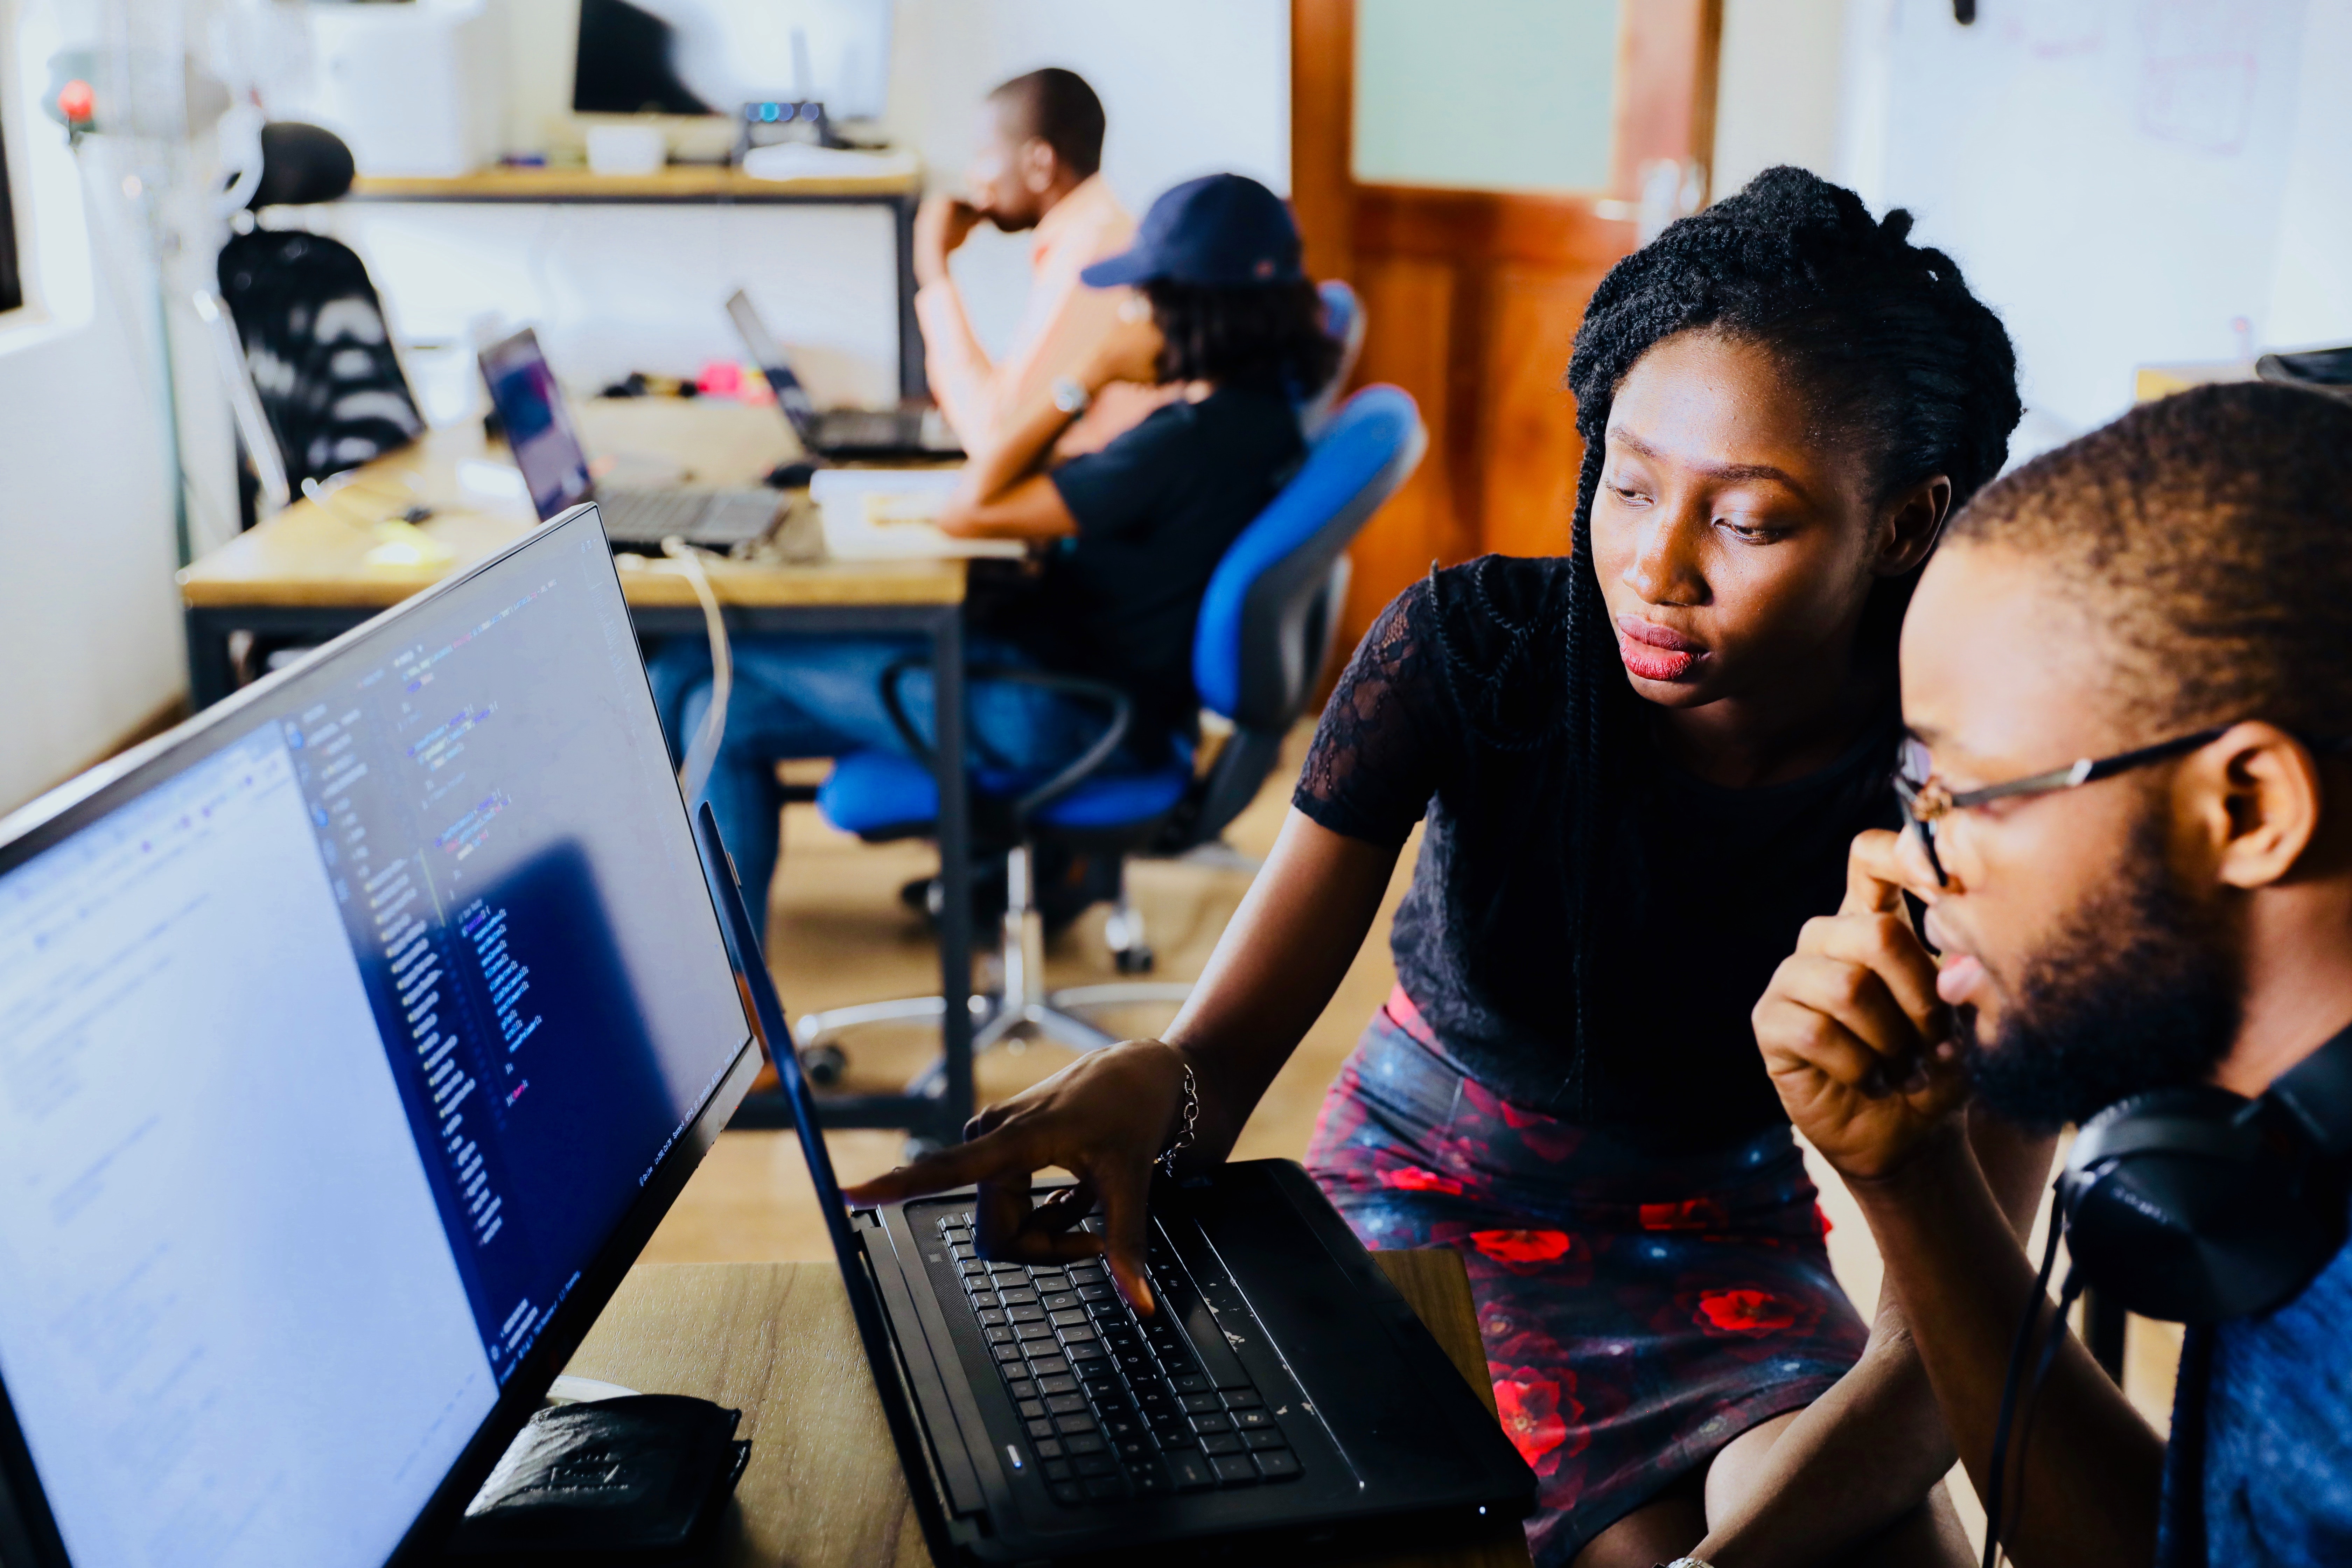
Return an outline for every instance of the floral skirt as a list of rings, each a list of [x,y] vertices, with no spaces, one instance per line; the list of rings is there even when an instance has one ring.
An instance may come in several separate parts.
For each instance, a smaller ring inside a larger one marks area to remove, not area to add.
[[[1466,1263],[1502,1422],[1539,1480],[1538,1510],[1527,1525],[1538,1565],[1567,1564],[1594,1537],[1763,1420],[1814,1401],[1860,1358],[1867,1330],[1832,1276],[1822,1237],[1827,1226],[1790,1132],[1780,1128],[1729,1148],[1665,1155],[1507,1104],[1453,1067],[1401,988],[1368,1029],[1324,1101],[1307,1164],[1364,1243],[1378,1249],[1450,1245]]]

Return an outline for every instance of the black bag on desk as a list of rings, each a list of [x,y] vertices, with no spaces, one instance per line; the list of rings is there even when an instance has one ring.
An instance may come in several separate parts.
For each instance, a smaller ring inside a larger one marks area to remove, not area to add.
[[[738,1479],[748,1462],[751,1444],[733,1437],[741,1412],[682,1395],[642,1394],[542,1410],[520,1433],[467,1509],[445,1552],[449,1568],[493,1568],[567,1562],[654,1566],[705,1560]]]

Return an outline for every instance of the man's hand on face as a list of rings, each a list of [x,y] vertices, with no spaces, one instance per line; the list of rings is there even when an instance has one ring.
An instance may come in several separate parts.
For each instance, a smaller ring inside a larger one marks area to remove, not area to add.
[[[1929,896],[1934,887],[1915,848],[1891,831],[1862,834],[1851,850],[1848,893],[1839,913],[1807,922],[1796,953],[1783,963],[1751,1016],[1769,1075],[1793,1123],[1842,1174],[1867,1181],[1900,1168],[1931,1133],[1955,1121],[1967,1095],[1947,1008],[1936,994],[1936,966],[1913,928],[1901,896],[1906,886]]]
[[[948,275],[948,258],[963,244],[984,216],[977,207],[959,197],[940,194],[926,198],[919,209],[914,226],[912,260],[919,285],[928,285]]]

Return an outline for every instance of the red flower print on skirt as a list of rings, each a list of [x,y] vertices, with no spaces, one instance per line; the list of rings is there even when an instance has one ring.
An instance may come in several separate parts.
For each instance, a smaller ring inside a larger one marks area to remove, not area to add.
[[[1528,1464],[1540,1477],[1553,1474],[1561,1459],[1580,1451],[1590,1437],[1579,1423],[1584,1412],[1573,1397],[1574,1375],[1560,1368],[1556,1377],[1545,1377],[1539,1369],[1500,1369],[1494,1384],[1499,1419],[1505,1432]]]
[[[1701,1197],[1678,1202],[1642,1204],[1638,1205],[1639,1223],[1645,1231],[1684,1230],[1721,1231],[1728,1228],[1728,1215],[1724,1205],[1716,1198]]]
[[[1559,1163],[1572,1157],[1583,1142],[1583,1131],[1556,1119],[1514,1106],[1466,1078],[1463,1082],[1464,1096],[1479,1113],[1492,1121],[1498,1118],[1528,1152],[1548,1163]]]
[[[1806,1318],[1806,1304],[1767,1290],[1709,1290],[1699,1297],[1696,1321],[1709,1333],[1758,1337],[1769,1333],[1785,1333]],[[1821,1317],[1821,1311],[1813,1311],[1813,1317]]]
[[[1567,1257],[1575,1249],[1574,1238],[1566,1233],[1553,1230],[1485,1230],[1471,1232],[1472,1244],[1485,1256],[1506,1265],[1548,1264]]]
[[[1392,1188],[1418,1192],[1434,1192],[1458,1195],[1465,1191],[1463,1183],[1414,1166],[1402,1166],[1379,1172],[1379,1180],[1382,1185]]]

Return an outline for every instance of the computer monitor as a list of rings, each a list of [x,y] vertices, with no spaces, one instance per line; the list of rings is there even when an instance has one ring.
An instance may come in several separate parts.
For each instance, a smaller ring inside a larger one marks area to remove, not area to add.
[[[257,1563],[362,1568],[427,1556],[541,1397],[744,1091],[760,1065],[595,509],[584,506],[128,757],[0,824],[0,1556],[51,1566]]]
[[[880,118],[887,103],[892,18],[890,0],[582,0],[575,56],[572,108],[577,113],[645,113],[734,116],[748,100],[782,98],[821,100],[831,121]]]
[[[478,359],[488,392],[539,517],[543,521],[592,496],[593,487],[584,449],[573,426],[565,400],[531,329],[526,328],[483,351]]]

